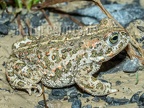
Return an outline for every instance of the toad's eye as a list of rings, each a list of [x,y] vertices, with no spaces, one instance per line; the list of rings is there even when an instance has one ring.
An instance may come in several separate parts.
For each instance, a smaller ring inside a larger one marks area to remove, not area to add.
[[[119,34],[117,32],[113,32],[109,38],[109,42],[112,44],[116,44],[118,41],[118,36]]]

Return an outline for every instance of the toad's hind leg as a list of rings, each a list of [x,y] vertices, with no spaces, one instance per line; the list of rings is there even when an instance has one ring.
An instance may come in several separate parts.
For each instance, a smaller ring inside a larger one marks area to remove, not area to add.
[[[90,63],[92,64],[85,64],[81,66],[78,68],[78,72],[75,78],[75,82],[76,82],[78,86],[87,92],[95,96],[95,95],[100,96],[106,95],[112,93],[117,92],[117,90],[115,89],[111,89],[111,84],[105,81],[103,81],[99,80],[92,76],[92,74],[93,74],[97,71],[99,70],[100,66],[101,65],[92,65],[95,63]]]
[[[21,89],[27,90],[30,96],[32,93],[32,89],[36,90],[40,93],[36,96],[40,96],[42,94],[42,90],[40,85],[36,83],[40,82],[40,81],[42,77],[42,73],[36,69],[32,70],[34,69],[31,69],[31,67],[26,67],[26,66],[22,68],[26,68],[29,70],[26,72],[20,72],[20,70],[18,71],[15,70],[17,69],[13,69],[13,66],[8,66],[7,70],[6,68],[6,73],[7,79],[12,88]]]

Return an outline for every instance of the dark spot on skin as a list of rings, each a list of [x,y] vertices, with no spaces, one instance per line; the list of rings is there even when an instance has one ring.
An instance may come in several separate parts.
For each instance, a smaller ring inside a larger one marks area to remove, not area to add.
[[[22,87],[24,86],[24,82],[20,81],[17,83],[17,84]]]
[[[62,59],[66,59],[66,55],[62,55]]]
[[[62,49],[61,52],[64,53],[66,52],[66,49]]]
[[[103,90],[103,84],[102,83],[98,83],[96,88],[99,89]]]
[[[52,60],[55,60],[56,59],[56,55],[52,55]]]
[[[122,35],[127,35],[127,33],[125,32],[121,32]]]
[[[112,50],[112,48],[108,48],[105,54],[109,54]]]
[[[79,47],[82,47],[83,43],[84,42],[79,42]]]
[[[73,49],[72,52],[74,54],[76,54],[79,49],[77,48],[75,49]]]
[[[71,48],[67,48],[67,52],[71,51],[72,49]]]
[[[74,42],[72,42],[71,41],[70,46],[73,46],[74,44]]]
[[[8,76],[11,76],[9,77],[14,76],[14,72],[8,72]]]
[[[122,48],[123,47],[123,43],[121,41],[118,46],[118,48]]]
[[[92,52],[91,57],[96,57],[97,55],[96,50],[92,50],[91,54]]]
[[[71,68],[72,65],[70,60],[69,63],[66,65],[67,69]]]

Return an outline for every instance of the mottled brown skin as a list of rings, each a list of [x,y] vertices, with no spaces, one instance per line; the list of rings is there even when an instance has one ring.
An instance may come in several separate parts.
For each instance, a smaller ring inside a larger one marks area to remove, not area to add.
[[[42,93],[41,87],[37,83],[41,81],[46,86],[56,88],[67,86],[75,83],[87,92],[93,95],[100,95],[100,96],[109,94],[118,91],[115,89],[111,89],[110,83],[99,80],[92,76],[92,75],[98,71],[102,63],[109,60],[125,48],[129,42],[129,38],[126,33],[124,29],[115,24],[115,22],[111,19],[105,19],[97,26],[89,27],[85,27],[80,31],[73,31],[63,35],[59,36],[54,36],[50,35],[48,36],[38,38],[34,37],[27,37],[17,42],[13,46],[13,52],[10,59],[7,63],[6,75],[10,84],[13,88],[26,89],[31,95],[31,89],[33,88],[37,89]]]

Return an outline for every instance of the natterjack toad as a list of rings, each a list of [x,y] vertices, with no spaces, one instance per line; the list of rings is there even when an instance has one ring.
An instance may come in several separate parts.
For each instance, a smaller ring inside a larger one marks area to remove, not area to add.
[[[41,81],[44,85],[49,87],[58,88],[74,84],[75,83],[84,90],[89,93],[93,95],[98,95],[100,96],[109,94],[117,91],[116,89],[112,89],[110,83],[106,82],[97,79],[92,75],[99,70],[102,63],[112,58],[125,48],[128,44],[129,40],[129,36],[128,35],[123,28],[120,27],[111,19],[106,18],[101,21],[99,25],[92,27],[84,27],[81,31],[77,30],[60,36],[50,36],[50,35],[43,37],[38,38],[31,36],[27,37],[13,44],[13,52],[9,59],[7,63],[6,74],[8,80],[10,84],[13,88],[23,89],[27,90],[30,95],[31,93],[32,88],[39,90],[40,94],[42,93],[41,87],[37,84]]]

